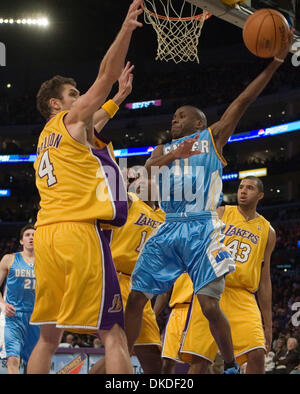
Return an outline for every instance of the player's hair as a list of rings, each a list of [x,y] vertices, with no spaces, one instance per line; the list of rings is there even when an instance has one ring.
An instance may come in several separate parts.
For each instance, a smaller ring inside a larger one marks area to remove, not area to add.
[[[254,180],[256,182],[258,189],[260,193],[264,193],[264,186],[262,180],[259,178],[258,177],[249,175],[250,176],[248,176],[243,179],[247,179]]]
[[[26,231],[30,229],[31,229],[35,230],[34,226],[30,224],[28,224],[24,226],[20,231],[20,238],[18,239],[22,240],[23,238],[23,236],[25,232]]]
[[[57,75],[50,79],[44,82],[41,86],[37,94],[37,108],[41,115],[47,120],[51,115],[51,109],[49,101],[52,98],[62,99],[62,91],[63,85],[68,84],[72,85],[72,86],[76,87],[76,81],[72,78],[68,78],[64,77]]]

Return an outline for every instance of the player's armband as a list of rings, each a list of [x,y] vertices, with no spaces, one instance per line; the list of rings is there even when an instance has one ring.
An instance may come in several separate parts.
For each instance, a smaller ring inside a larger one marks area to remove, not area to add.
[[[110,99],[106,102],[105,102],[101,108],[108,114],[110,118],[113,118],[117,111],[118,111],[119,107],[114,101]]]

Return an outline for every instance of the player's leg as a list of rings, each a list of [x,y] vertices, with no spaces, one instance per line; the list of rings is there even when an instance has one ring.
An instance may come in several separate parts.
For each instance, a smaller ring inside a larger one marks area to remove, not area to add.
[[[125,329],[128,341],[129,351],[131,352],[134,344],[138,337],[141,330],[143,312],[148,299],[151,299],[154,294],[156,295],[166,293],[172,286],[176,280],[183,272],[184,268],[180,261],[178,264],[178,257],[175,253],[171,238],[174,237],[172,226],[165,226],[163,223],[159,228],[156,234],[149,238],[144,247],[138,259],[134,270],[131,277],[132,283],[132,289],[129,295],[125,311]]]
[[[129,351],[131,353],[134,345],[141,331],[142,323],[143,312],[147,302],[148,302],[148,298],[140,291],[132,290],[129,295],[126,306],[125,313],[125,330],[127,338]]]
[[[211,362],[201,357],[200,357],[193,355],[189,370],[188,369],[188,374],[209,374],[210,372],[210,370]]]
[[[19,373],[20,362],[20,358],[15,356],[10,356],[12,357],[7,357],[7,374],[19,374],[20,372]]]
[[[224,288],[224,277],[211,282],[202,289],[200,295],[198,292],[197,296],[203,313],[209,322],[209,326],[211,333],[215,340],[219,348],[225,363],[225,368],[229,365],[234,365],[235,359],[234,360],[233,346],[230,326],[228,321],[225,315],[222,311],[219,305],[219,297],[223,290],[219,290]],[[210,293],[212,295],[207,295]]]
[[[99,335],[104,346],[105,350],[105,368],[107,374],[132,374],[133,372],[132,364],[130,358],[125,332],[118,324],[114,324],[110,330],[99,330]]]
[[[176,361],[172,359],[167,358],[163,358],[162,365],[162,369],[161,373],[164,374],[173,374],[175,369]]]
[[[41,326],[40,337],[35,347],[30,356],[27,367],[27,374],[48,374],[50,370],[51,360],[61,340],[63,333],[63,329],[57,327],[53,324],[47,324]]]
[[[265,366],[264,368],[265,360],[265,353],[264,349],[257,349],[250,351],[247,355],[247,361],[246,374],[264,374],[265,372]]]
[[[158,346],[156,345],[140,345],[138,346],[134,346],[134,351],[138,359],[145,374],[159,374],[161,373],[162,365],[161,352]]]
[[[211,217],[203,218],[203,220],[187,222],[187,224],[190,236],[188,240],[193,247],[190,246],[190,259],[191,263],[188,263],[188,272],[193,282],[195,291],[203,313],[209,324],[209,328],[214,339],[220,350],[224,363],[224,373],[237,373],[238,367],[235,361],[233,347],[230,325],[225,315],[222,311],[219,304],[220,299],[225,287],[225,279],[224,275],[231,272],[235,269],[235,264],[230,254],[222,243],[224,236],[222,232],[224,225],[215,214],[211,214]],[[196,232],[201,233],[201,239],[194,237]]]
[[[7,360],[7,374],[19,374],[20,361],[22,348],[24,341],[22,315],[19,311],[14,316],[10,317],[5,317],[4,335],[4,339],[5,349]]]
[[[106,373],[105,362],[105,357],[103,357],[95,363],[89,371],[88,374],[104,374]]]

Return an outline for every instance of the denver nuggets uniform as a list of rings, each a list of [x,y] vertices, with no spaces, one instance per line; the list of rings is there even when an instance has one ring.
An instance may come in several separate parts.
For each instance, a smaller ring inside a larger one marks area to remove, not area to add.
[[[162,357],[180,361],[178,357],[179,351],[181,344],[184,330],[187,319],[189,308],[193,295],[193,284],[187,273],[184,273],[175,281],[170,300],[169,305],[172,309],[166,327],[163,342]]]
[[[40,328],[29,324],[31,314],[34,306],[36,277],[35,279],[33,266],[28,264],[24,259],[21,253],[16,253],[12,255],[12,262],[10,266],[5,288],[4,297],[5,302],[10,304],[15,307],[16,311],[15,315],[10,317],[5,315],[4,338],[6,357],[15,357],[22,358],[27,365],[29,357],[39,338],[40,332]]]
[[[226,223],[225,236],[225,244],[230,251],[236,263],[236,272],[226,276],[225,285],[225,290],[221,297],[220,306],[229,321],[231,328],[235,357],[241,365],[246,361],[248,352],[257,348],[265,348],[265,343],[261,315],[254,294],[258,288],[260,281],[261,270],[269,234],[270,223],[261,215],[247,222],[244,217],[239,211],[237,206],[226,206],[222,220]],[[191,319],[189,323],[186,337],[181,350],[182,359],[188,361],[187,354],[195,354],[207,359],[212,362],[215,358],[217,351],[217,346],[209,330],[208,322],[203,315],[198,302],[194,299]],[[201,331],[201,337],[198,336]]]
[[[37,324],[55,324],[59,327],[79,332],[88,332],[100,329],[110,329],[115,323],[124,324],[122,304],[115,303],[120,295],[120,290],[108,242],[101,228],[103,226],[121,226],[126,222],[128,210],[126,190],[120,170],[114,160],[111,147],[96,138],[97,148],[92,148],[82,144],[71,137],[66,128],[63,120],[68,111],[62,111],[47,122],[39,138],[36,160],[34,166],[36,173],[36,184],[40,194],[40,210],[37,218],[34,242],[36,260],[35,271],[37,279],[36,300],[31,322]]]
[[[159,179],[161,206],[166,213],[166,222],[148,242],[140,255],[132,278],[134,290],[152,294],[166,293],[179,276],[186,271],[190,276],[194,285],[195,293],[211,281],[228,273],[235,269],[235,264],[222,242],[224,238],[222,234],[223,222],[219,220],[216,209],[220,203],[222,184],[222,171],[226,161],[217,153],[210,129],[206,129],[164,145],[164,154],[173,150],[186,139],[199,137],[193,148],[202,152],[187,159],[177,159],[163,169]]]
[[[154,210],[148,205],[137,197],[135,193],[128,193],[131,203],[126,224],[122,227],[114,230],[109,235],[109,230],[104,230],[110,238],[112,255],[117,272],[120,285],[124,308],[125,308],[130,291],[130,283],[131,275],[133,271],[139,254],[148,238],[164,221],[165,215],[161,209]],[[156,317],[149,300],[144,308],[141,332],[139,337],[135,343],[135,346],[140,345],[161,345],[159,328],[156,321]]]

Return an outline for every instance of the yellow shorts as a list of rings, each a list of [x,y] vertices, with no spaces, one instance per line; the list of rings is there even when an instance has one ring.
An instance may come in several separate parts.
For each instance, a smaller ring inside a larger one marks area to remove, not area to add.
[[[233,342],[234,352],[237,362],[241,365],[247,361],[247,353],[254,349],[261,348],[265,349],[265,341],[260,311],[256,302],[254,295],[246,290],[239,288],[233,288],[225,287],[225,290],[221,297],[220,306],[227,318],[230,324]],[[215,360],[218,348],[210,331],[208,322],[202,313],[198,300],[194,297],[191,317],[186,336],[180,351],[181,359],[190,363],[190,355],[195,355],[206,359],[212,362]]]
[[[89,333],[100,330],[108,330],[116,323],[124,328],[124,316],[120,289],[110,250],[108,240],[96,224],[80,222],[65,222],[38,227],[34,237],[36,288],[36,297],[31,322],[35,324],[54,324],[60,328],[80,333],[84,332]]]
[[[189,303],[182,304],[175,304],[170,314],[169,319],[167,324],[163,341],[162,358],[169,358],[174,360],[179,361],[179,352],[183,337],[183,334],[187,318],[189,307]]]
[[[152,308],[150,300],[149,300],[146,305],[143,312],[143,317],[141,331],[139,336],[136,342],[135,341],[135,346],[140,345],[157,345],[161,347],[160,331],[157,323],[155,314]],[[120,285],[123,303],[125,309],[130,291],[130,279],[131,279],[130,275],[121,272],[117,272],[118,277]]]

